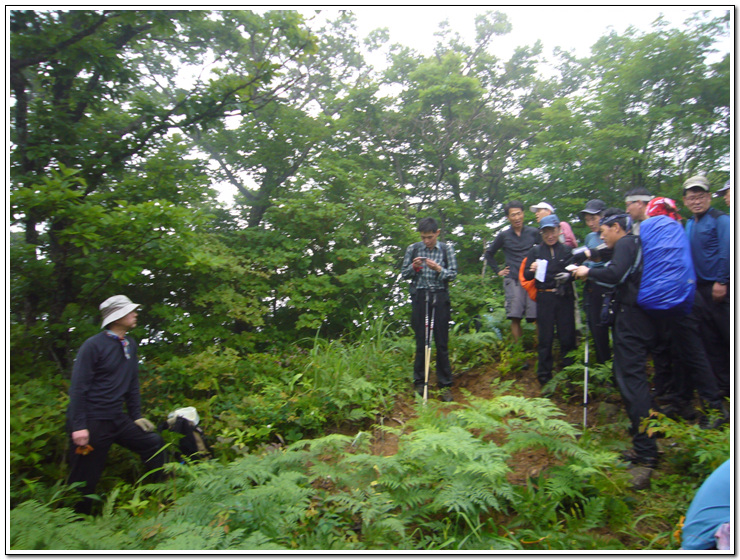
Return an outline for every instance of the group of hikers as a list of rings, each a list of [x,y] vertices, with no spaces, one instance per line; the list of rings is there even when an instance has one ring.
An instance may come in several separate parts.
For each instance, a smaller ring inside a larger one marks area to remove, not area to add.
[[[522,319],[537,325],[537,378],[543,386],[553,377],[553,342],[557,335],[562,365],[573,363],[568,354],[577,347],[577,329],[581,303],[594,344],[596,364],[613,359],[613,382],[621,394],[631,424],[632,448],[623,456],[635,469],[639,466],[643,485],[659,461],[655,437],[640,429],[640,423],[656,409],[672,417],[695,418],[694,394],[702,400],[702,422],[715,415],[714,428],[729,419],[730,375],[730,215],[711,207],[712,195],[709,179],[699,174],[683,182],[683,202],[692,215],[684,227],[674,200],[654,196],[642,187],[627,192],[624,209],[608,208],[600,199],[589,200],[579,215],[591,231],[580,248],[569,224],[559,219],[550,203],[542,202],[529,208],[536,216],[538,227],[525,225],[525,206],[519,201],[511,201],[503,207],[510,226],[501,231],[483,253],[486,263],[503,281],[506,313],[515,342],[522,336]],[[422,240],[407,247],[400,275],[411,281],[412,321],[416,342],[413,380],[415,391],[426,398],[429,381],[429,348],[433,337],[436,350],[436,379],[441,401],[452,401],[452,375],[448,346],[450,306],[447,284],[458,275],[453,247],[438,240],[441,230],[433,218],[422,218],[417,227]],[[724,197],[730,207],[730,181],[713,194]],[[494,256],[502,250],[505,266],[500,268]],[[653,364],[652,387],[646,366],[650,357]],[[584,280],[580,297],[574,281]],[[660,245],[665,238],[672,244]]]
[[[635,466],[650,471],[658,464],[658,449],[654,437],[638,428],[659,400],[662,411],[688,416],[696,391],[705,410],[716,410],[722,420],[728,417],[727,400],[730,395],[730,215],[711,208],[710,182],[702,175],[685,181],[683,201],[692,214],[684,230],[674,200],[653,196],[644,189],[634,189],[625,196],[625,209],[607,208],[600,199],[589,200],[579,215],[591,231],[580,248],[569,224],[557,218],[551,205],[544,201],[528,209],[535,214],[539,227],[525,225],[525,206],[514,200],[504,206],[509,226],[499,233],[484,253],[485,261],[503,281],[506,313],[515,342],[522,337],[522,319],[537,324],[537,378],[544,386],[553,376],[553,341],[557,334],[563,365],[568,364],[568,353],[576,348],[580,304],[574,280],[585,280],[580,296],[599,364],[613,359],[613,382],[621,393],[630,421],[633,447],[624,459]],[[83,495],[93,495],[111,445],[116,443],[139,453],[148,469],[161,476],[164,442],[153,423],[142,416],[139,390],[137,344],[127,333],[136,326],[138,305],[122,294],[107,298],[100,306],[102,317],[101,332],[87,339],[78,351],[72,374],[67,422],[70,445],[70,483],[80,483]],[[426,401],[429,382],[432,338],[436,349],[436,378],[440,400],[452,401],[453,375],[449,357],[448,339],[451,316],[448,283],[456,277],[458,268],[453,247],[439,240],[441,229],[434,218],[424,218],[417,224],[421,240],[407,247],[400,275],[411,282],[412,322],[416,343],[413,377],[414,388]],[[651,266],[689,261],[690,300],[659,313],[646,309],[642,300],[641,281]],[[663,257],[648,256],[654,224],[680,228],[679,250]],[[76,505],[79,512],[90,512],[93,501],[87,497]],[[652,357],[654,371],[652,391],[646,368],[648,356]],[[730,181],[719,191],[730,206]],[[494,257],[502,250],[506,266],[500,268]]]

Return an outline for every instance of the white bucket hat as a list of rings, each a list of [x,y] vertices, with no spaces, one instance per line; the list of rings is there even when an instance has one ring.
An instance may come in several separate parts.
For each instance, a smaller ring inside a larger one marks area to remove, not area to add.
[[[129,298],[124,295],[116,295],[107,299],[99,306],[103,319],[101,328],[125,316],[139,307],[140,307],[140,304],[133,303]]]

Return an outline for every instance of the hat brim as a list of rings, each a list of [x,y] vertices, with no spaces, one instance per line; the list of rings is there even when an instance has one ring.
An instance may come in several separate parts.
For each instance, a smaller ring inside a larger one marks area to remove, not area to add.
[[[140,304],[130,303],[120,309],[115,311],[108,316],[104,318],[101,327],[102,329],[111,323],[116,321],[124,317],[133,311],[140,307]]]
[[[706,185],[699,183],[695,183],[684,187],[683,189],[684,193],[688,190],[692,189],[693,188],[699,188],[705,191],[705,192],[709,192],[710,188]]]

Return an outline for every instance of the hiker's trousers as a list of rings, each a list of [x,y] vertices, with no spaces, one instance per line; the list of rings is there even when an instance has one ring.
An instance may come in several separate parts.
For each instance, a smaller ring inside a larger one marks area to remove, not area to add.
[[[89,444],[93,449],[88,455],[80,455],[75,452],[77,446],[72,442],[70,433],[70,452],[69,456],[70,468],[68,483],[84,482],[85,484],[81,491],[84,495],[93,494],[102,474],[110,447],[115,443],[127,448],[137,453],[145,463],[146,471],[162,467],[165,462],[165,451],[160,451],[164,444],[163,440],[160,434],[156,432],[145,432],[130,418],[125,414],[121,414],[110,420],[100,420],[92,419],[88,420],[88,430],[90,434]],[[89,513],[93,502],[89,499],[84,499],[77,507],[77,511],[81,513]]]
[[[415,385],[423,385],[425,375],[425,350],[427,341],[426,328],[426,321],[432,322],[432,311],[434,311],[433,328],[434,354],[436,352],[436,372],[437,384],[439,388],[451,387],[452,383],[452,372],[449,357],[448,345],[449,335],[449,326],[451,311],[448,291],[439,291],[433,292],[421,289],[416,291],[412,299],[412,327],[415,333],[416,349],[413,374]]]
[[[632,437],[634,450],[640,458],[658,457],[657,441],[639,428],[643,419],[648,417],[653,404],[646,369],[646,363],[648,354],[657,342],[657,321],[635,304],[633,305],[620,305],[617,312],[613,332],[614,369],[615,379],[623,400],[631,423],[630,430]]]

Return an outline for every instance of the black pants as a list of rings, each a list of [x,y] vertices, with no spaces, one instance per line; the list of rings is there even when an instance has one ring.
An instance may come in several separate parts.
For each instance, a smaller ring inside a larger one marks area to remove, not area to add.
[[[162,437],[156,432],[145,432],[127,416],[123,414],[112,420],[89,420],[88,429],[90,436],[89,444],[93,449],[88,455],[75,454],[76,446],[70,439],[70,473],[68,479],[68,483],[85,482],[85,486],[81,489],[83,494],[93,494],[104,468],[108,452],[114,442],[139,454],[144,462],[147,470],[157,469],[163,466],[165,462],[165,452],[156,453],[165,445]],[[93,501],[86,498],[76,506],[79,513],[90,513]]]
[[[610,344],[609,327],[600,324],[600,316],[604,294],[609,290],[590,281],[586,281],[584,289],[584,310],[588,326],[594,341],[594,346],[597,364],[603,364],[611,359],[611,351]]]
[[[712,283],[698,284],[697,290],[701,298],[699,302],[698,317],[701,325],[700,329],[706,352],[714,373],[718,388],[723,397],[730,397],[730,378],[731,374],[730,367],[731,336],[730,329],[730,305],[729,286],[727,295],[721,302],[715,302],[712,297]]]
[[[701,334],[701,326],[698,314],[704,304],[701,296],[697,291],[691,313],[682,316],[660,320],[659,325],[665,339],[669,340],[669,350],[672,358],[671,376],[667,379],[654,379],[657,394],[662,402],[669,403],[679,406],[690,403],[695,391],[705,404],[713,408],[721,408],[722,394],[718,387]],[[656,377],[658,372],[656,367]]]
[[[572,359],[564,358],[567,354],[576,348],[576,332],[574,312],[574,297],[572,293],[565,295],[558,295],[554,292],[541,292],[537,293],[538,351],[537,377],[543,384],[552,378],[553,362],[553,354],[552,349],[556,329],[560,347],[560,352],[564,366],[574,363]]]
[[[648,416],[653,405],[646,369],[647,355],[656,344],[658,330],[657,321],[636,305],[619,305],[613,330],[614,366],[615,378],[631,423],[630,429],[634,450],[640,458],[657,458],[657,442],[639,429],[641,421]]]
[[[436,375],[439,388],[450,387],[452,383],[452,372],[449,359],[448,342],[449,338],[450,304],[449,295],[447,291],[430,292],[426,290],[418,290],[412,299],[412,327],[415,333],[416,351],[414,365],[414,385],[423,385],[425,376],[424,368],[425,364],[426,332],[425,322],[427,318],[431,321],[433,310],[434,314],[433,336],[436,355]]]

